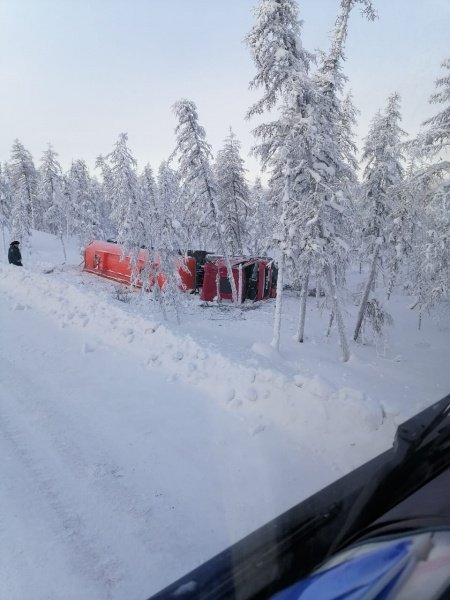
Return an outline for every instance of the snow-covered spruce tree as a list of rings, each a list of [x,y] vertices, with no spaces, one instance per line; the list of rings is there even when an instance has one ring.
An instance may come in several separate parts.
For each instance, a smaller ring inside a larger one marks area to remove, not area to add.
[[[421,201],[428,185],[424,180],[418,182],[416,178],[417,166],[415,160],[410,160],[405,170],[404,177],[396,192],[396,201],[392,206],[391,223],[389,233],[389,243],[391,250],[388,254],[383,269],[386,273],[389,281],[386,296],[387,300],[389,300],[399,276],[403,273],[405,289],[410,289],[416,279],[415,262],[413,255],[418,247],[421,247],[421,241],[423,237],[423,223]],[[363,223],[365,218],[364,205],[361,211],[361,216]],[[365,228],[363,224],[361,231]]]
[[[246,38],[257,72],[250,84],[250,88],[263,89],[263,97],[250,108],[247,114],[248,118],[274,109],[281,100],[285,107],[284,117],[274,122],[257,127],[254,133],[259,143],[254,149],[254,153],[261,158],[263,169],[271,170],[271,180],[273,212],[279,216],[278,225],[273,239],[279,251],[278,263],[279,269],[272,346],[279,350],[282,310],[283,278],[286,259],[294,259],[298,253],[294,239],[295,227],[291,226],[296,204],[292,188],[291,166],[295,161],[291,153],[296,146],[294,139],[299,127],[289,130],[290,123],[302,109],[306,117],[308,101],[313,93],[311,81],[308,72],[312,56],[303,49],[300,40],[301,22],[299,21],[297,3],[293,0],[262,0],[254,10],[256,21]],[[299,143],[298,151],[304,150],[304,144]],[[305,119],[304,126],[309,122]]]
[[[97,203],[101,216],[102,228],[108,238],[117,238],[117,229],[113,217],[113,186],[111,168],[102,154],[96,160],[95,168],[100,171],[101,177],[101,182],[93,178],[93,185],[97,198]]]
[[[220,209],[223,216],[225,242],[233,255],[242,255],[247,234],[247,221],[249,210],[249,191],[245,176],[244,160],[240,157],[240,144],[230,127],[230,132],[224,143],[224,147],[218,152],[215,167],[218,186]]]
[[[149,163],[147,164],[139,177],[139,181],[141,188],[141,192],[143,208],[143,213],[147,215],[146,223],[148,244],[151,249],[155,244],[155,230],[157,226],[158,212],[157,206],[158,202],[158,190],[153,171]]]
[[[158,191],[155,236],[155,251],[159,258],[160,268],[166,279],[164,287],[163,302],[173,308],[179,323],[179,301],[180,293],[179,286],[181,282],[175,260],[184,242],[182,227],[176,216],[180,191],[177,173],[165,161],[160,164],[158,172]]]
[[[253,256],[263,256],[269,253],[273,244],[273,233],[275,225],[275,220],[273,216],[272,208],[269,202],[268,191],[262,186],[261,179],[258,177],[250,191],[250,207],[248,223],[248,236],[245,245]]]
[[[370,292],[376,284],[381,265],[389,262],[393,248],[390,240],[393,224],[393,216],[399,204],[400,185],[404,176],[403,159],[401,147],[401,139],[405,134],[399,124],[401,119],[400,108],[400,96],[396,93],[389,97],[385,112],[378,112],[372,121],[369,133],[365,142],[362,159],[366,164],[364,172],[364,183],[362,189],[362,199],[364,214],[363,242],[361,250],[362,255],[368,259],[369,265],[369,275],[363,291],[353,338],[358,340],[366,311],[369,306],[369,296]]]
[[[138,270],[137,265],[139,252],[142,247],[148,245],[147,232],[147,223],[148,215],[144,215],[141,190],[136,169],[136,161],[127,145],[128,137],[126,133],[121,133],[113,151],[106,157],[110,166],[110,171],[106,171],[110,178],[107,184],[112,198],[112,217],[118,231],[117,242],[121,245],[123,256],[128,255],[130,259],[132,284],[136,284],[138,279]]]
[[[348,204],[347,183],[354,180],[354,175],[345,160],[336,130],[335,87],[324,86],[325,74],[313,81],[309,74],[310,56],[300,45],[300,27],[296,3],[292,0],[262,1],[256,11],[257,22],[247,39],[259,72],[250,85],[264,88],[265,93],[262,99],[249,110],[249,116],[274,107],[278,99],[282,99],[280,120],[256,128],[255,133],[260,142],[255,151],[262,158],[263,166],[272,170],[272,182],[278,182],[278,199],[281,205],[279,229],[276,236],[281,255],[278,293],[282,291],[282,276],[285,259],[291,261],[300,274],[303,289],[297,339],[302,342],[308,280],[311,274],[323,274],[329,291],[329,296],[337,322],[343,359],[348,361],[349,351],[337,293],[337,285],[342,283],[348,248],[345,236],[348,230]],[[281,293],[277,301],[272,346],[278,348],[281,305]],[[334,72],[327,73],[327,81],[333,80]]]
[[[158,230],[162,226],[165,232],[167,232],[166,239],[170,243],[170,247],[176,252],[179,250],[188,250],[188,241],[184,230],[183,213],[180,213],[180,183],[178,173],[169,165],[167,161],[163,161],[160,165],[158,171],[158,177],[157,181],[158,185],[157,211],[158,217]]]
[[[92,240],[102,238],[103,236],[99,211],[98,198],[88,169],[84,160],[73,161],[68,174],[67,181],[68,196],[72,214],[72,223],[71,227],[72,231],[78,235],[82,250]]]
[[[31,234],[31,229],[35,220],[37,192],[37,182],[38,178],[33,159],[29,151],[25,149],[21,142],[16,139],[13,144],[9,166],[12,199],[10,224],[12,237],[17,239],[27,245]]]
[[[446,75],[436,80],[437,91],[430,98],[431,103],[444,105],[443,109],[422,124],[422,131],[407,147],[417,161],[422,165],[412,177],[412,183],[420,200],[422,223],[422,243],[414,245],[415,250],[414,263],[416,267],[415,288],[421,290],[417,303],[421,310],[449,297],[450,267],[450,239],[449,235],[450,189],[450,162],[447,157],[450,144],[450,57],[442,63],[442,67],[448,71]]]
[[[10,179],[9,168],[8,164],[6,162],[3,167],[0,163],[0,224],[2,231],[3,247],[6,252],[6,245],[5,230],[9,225],[11,214],[12,199]]]
[[[321,128],[318,138],[319,143],[314,152],[322,180],[321,185],[330,190],[323,195],[323,210],[320,219],[324,228],[326,245],[323,260],[323,274],[328,287],[331,300],[331,319],[337,322],[341,343],[345,348],[347,344],[341,311],[337,298],[337,289],[343,287],[345,280],[345,271],[350,257],[351,243],[356,227],[354,197],[358,191],[356,149],[354,130],[357,113],[350,94],[342,98],[345,83],[347,79],[343,72],[344,50],[348,32],[349,17],[353,8],[360,5],[362,14],[370,20],[375,20],[376,13],[371,0],[341,0],[329,52],[321,55],[321,62],[314,79],[323,97],[318,104],[318,117]],[[299,340],[303,334],[300,323],[299,330]],[[323,276],[319,272],[318,281]],[[301,316],[306,311],[301,308]],[[306,302],[306,295],[301,298]]]
[[[45,230],[55,235],[60,239],[63,251],[64,260],[67,261],[66,247],[65,249],[64,237],[69,234],[68,227],[69,207],[65,193],[65,184],[61,167],[57,159],[58,155],[49,143],[47,150],[43,153],[39,170],[38,202],[41,207],[45,207],[45,211],[43,215],[43,225]]]
[[[173,154],[178,156],[178,171],[182,185],[188,190],[189,196],[196,201],[190,208],[194,213],[201,226],[205,228],[209,227],[211,223],[215,229],[218,248],[224,257],[232,293],[233,302],[237,303],[237,291],[232,270],[229,253],[224,236],[224,220],[220,210],[217,186],[210,163],[212,159],[211,147],[206,141],[205,129],[199,124],[197,109],[194,102],[187,100],[181,100],[174,104],[174,111],[177,117],[178,121],[175,131],[177,139],[176,149]]]

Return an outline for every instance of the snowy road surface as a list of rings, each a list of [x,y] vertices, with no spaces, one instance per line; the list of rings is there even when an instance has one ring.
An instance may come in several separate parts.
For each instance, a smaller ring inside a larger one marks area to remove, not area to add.
[[[118,598],[142,599],[270,518],[298,499],[299,489],[310,493],[337,475],[323,459],[273,430],[269,442],[260,445],[257,435],[250,435],[245,424],[189,385],[168,382],[164,370],[148,370],[123,352],[104,346],[92,353],[83,333],[58,327],[46,316],[0,293],[1,344],[0,355],[0,453],[1,457],[0,532],[2,547],[0,562],[0,598],[45,600]]]

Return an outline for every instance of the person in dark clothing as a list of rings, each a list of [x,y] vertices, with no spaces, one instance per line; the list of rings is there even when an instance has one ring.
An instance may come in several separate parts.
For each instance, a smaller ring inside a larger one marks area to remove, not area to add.
[[[22,264],[22,260],[21,253],[19,247],[19,241],[12,241],[9,248],[8,255],[8,260],[10,264],[13,264],[17,266],[23,266]]]

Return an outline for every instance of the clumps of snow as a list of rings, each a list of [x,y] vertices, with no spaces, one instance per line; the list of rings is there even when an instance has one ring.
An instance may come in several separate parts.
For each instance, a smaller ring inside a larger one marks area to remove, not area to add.
[[[251,347],[251,349],[254,353],[269,359],[271,359],[276,353],[273,347],[270,346],[270,344],[266,344],[261,342],[255,342]]]
[[[260,424],[250,430],[250,435],[253,436],[263,432],[266,428],[266,426],[262,424]]]
[[[254,387],[248,387],[246,391],[246,399],[252,402],[256,402],[256,401],[258,398],[258,393],[256,388]]]
[[[226,387],[228,388],[225,388],[223,393],[224,397],[226,403],[230,403],[235,397],[235,392],[234,388],[230,387],[231,388]]]
[[[303,375],[299,374],[295,374],[293,378],[295,385],[300,388],[303,387],[303,386],[307,380]]]
[[[82,344],[82,353],[85,354],[95,352],[96,348],[93,344],[86,342]]]
[[[13,310],[16,311],[22,311],[29,310],[30,308],[30,306],[19,302],[13,306]]]
[[[326,399],[335,391],[335,387],[329,382],[322,377],[316,374],[308,378],[300,374],[294,375],[294,382],[297,387],[303,388],[303,391],[308,394],[319,398]]]
[[[371,432],[378,430],[382,425],[384,418],[384,411],[380,404],[374,401],[360,391],[347,387],[338,390],[329,396],[329,402],[332,407],[333,412],[338,418],[343,429],[350,429],[354,428],[356,423],[365,425],[366,431]]]
[[[197,588],[197,583],[194,581],[189,581],[179,586],[172,594],[172,596],[177,598],[180,597],[193,593]]]
[[[94,352],[99,345],[106,345],[133,356],[147,368],[162,371],[168,382],[181,381],[203,392],[225,409],[238,411],[238,418],[244,421],[249,431],[261,432],[261,414],[265,423],[296,437],[311,448],[334,449],[340,444],[348,446],[349,431],[356,426],[361,436],[377,430],[383,422],[383,410],[359,391],[346,387],[341,389],[319,374],[310,376],[298,371],[293,377],[272,368],[263,368],[255,358],[246,364],[210,348],[205,347],[190,337],[129,310],[129,306],[115,301],[110,294],[101,295],[94,287],[92,292],[85,286],[70,284],[60,278],[19,270],[6,269],[0,265],[0,289],[13,294],[15,303],[29,305],[45,314],[62,326],[78,329],[88,336],[90,341],[83,344],[83,354]],[[265,358],[273,358],[275,350],[259,341],[251,347],[253,352]]]

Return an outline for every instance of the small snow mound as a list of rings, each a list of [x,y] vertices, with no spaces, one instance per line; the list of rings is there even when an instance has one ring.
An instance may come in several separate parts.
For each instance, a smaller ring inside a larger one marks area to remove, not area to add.
[[[235,397],[235,392],[234,388],[230,387],[231,388],[227,388],[223,391],[224,399],[227,404],[231,402]]]
[[[303,375],[297,374],[295,374],[293,380],[294,378],[294,382],[297,387],[303,387],[304,385],[307,380]]]
[[[295,384],[299,387],[302,387],[305,391],[311,394],[320,398],[325,399],[329,398],[336,390],[336,389],[332,384],[322,377],[318,375],[315,375],[311,378],[304,377],[299,374],[294,377]],[[299,385],[300,382],[303,385]]]
[[[82,347],[82,353],[84,354],[91,353],[95,351],[95,346],[92,344],[85,342]]]
[[[53,273],[56,269],[57,268],[55,264],[44,262],[39,261],[36,265],[35,263],[35,269],[39,271],[40,273],[45,274],[49,274]]]
[[[258,425],[250,430],[250,435],[253,436],[254,436],[264,431],[266,427],[265,425],[261,424]]]
[[[156,352],[154,352],[148,357],[147,364],[151,364],[158,360],[159,356]]]
[[[275,350],[268,344],[267,344],[260,342],[256,342],[251,346],[251,350],[255,353],[266,358],[271,358],[275,355]]]
[[[334,412],[335,418],[339,415],[339,419],[345,426],[345,422],[352,427],[358,428],[362,425],[370,432],[377,431],[383,422],[383,410],[380,404],[374,401],[362,392],[351,388],[342,388],[330,396],[330,401],[334,406],[335,410]]]
[[[21,303],[17,303],[13,306],[13,310],[16,311],[24,311],[29,309],[30,307],[27,305]]]
[[[256,401],[258,397],[258,393],[256,389],[253,387],[249,387],[246,392],[246,396],[247,400],[254,402]]]
[[[190,581],[181,585],[173,592],[172,596],[175,597],[181,597],[194,592],[197,588],[197,583],[194,581]]]
[[[176,351],[173,355],[173,359],[177,361],[181,361],[182,360],[184,356],[182,352],[180,351]]]

